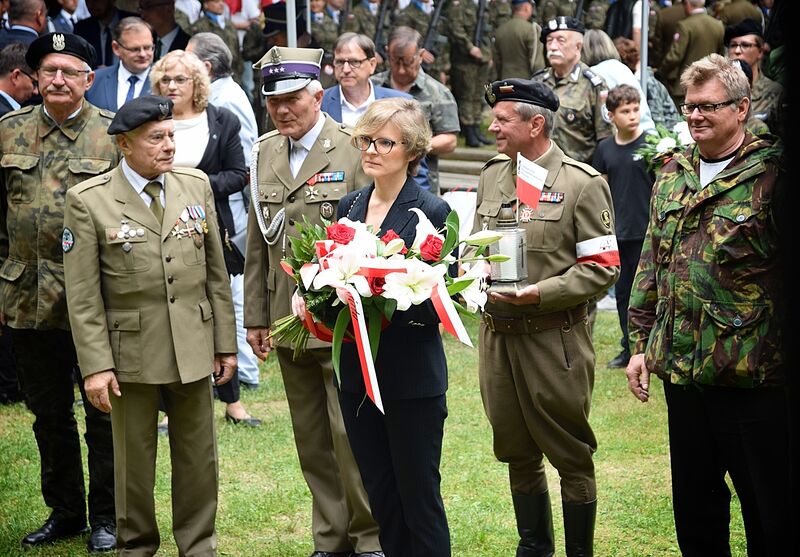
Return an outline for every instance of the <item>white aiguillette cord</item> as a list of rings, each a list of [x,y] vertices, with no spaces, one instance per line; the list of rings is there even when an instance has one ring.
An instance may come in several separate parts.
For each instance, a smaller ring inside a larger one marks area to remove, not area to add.
[[[253,146],[251,153],[250,174],[250,185],[251,201],[254,205],[254,211],[259,228],[266,243],[271,246],[277,243],[284,225],[285,215],[285,208],[281,208],[268,225],[260,208],[257,206],[260,195],[258,184],[257,173],[259,149],[259,142],[256,142]]]

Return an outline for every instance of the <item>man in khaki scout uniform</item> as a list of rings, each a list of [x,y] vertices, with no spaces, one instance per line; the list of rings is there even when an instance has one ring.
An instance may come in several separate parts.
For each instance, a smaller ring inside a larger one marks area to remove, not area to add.
[[[618,278],[619,260],[614,232],[612,203],[609,187],[594,168],[569,158],[550,137],[559,101],[552,89],[539,82],[512,79],[493,82],[485,95],[495,117],[488,130],[496,135],[499,154],[485,165],[479,182],[474,230],[495,229],[502,202],[515,205],[519,226],[526,231],[528,284],[511,296],[491,292],[479,333],[479,380],[484,407],[493,429],[495,456],[508,464],[511,490],[520,540],[516,557],[534,557],[554,555],[552,518],[543,458],[547,458],[560,475],[567,557],[591,556],[597,496],[592,455],[598,445],[588,421],[594,377],[595,356],[587,322],[587,300],[607,290]],[[518,201],[515,186],[518,154],[534,162],[545,176],[537,208]]]
[[[684,11],[686,18],[678,22],[671,44],[662,61],[657,73],[658,78],[663,81],[676,104],[683,102],[684,90],[680,83],[680,76],[684,70],[696,61],[711,53],[724,54],[724,25],[718,20],[707,14],[705,7],[705,0],[684,0]]]
[[[212,372],[218,385],[227,382],[236,370],[237,352],[233,308],[210,184],[204,173],[193,169],[173,169],[174,144],[171,100],[149,95],[127,102],[117,113],[108,129],[125,157],[115,169],[68,190],[62,243],[71,325],[88,399],[95,408],[111,414],[114,436],[117,547],[121,556],[154,556],[160,544],[154,506],[154,495],[159,397],[163,398],[170,420],[174,536],[181,556],[216,556],[217,453],[213,419]]]
[[[23,546],[37,546],[86,531],[86,498],[78,427],[73,413],[75,350],[69,330],[60,241],[63,225],[64,194],[76,184],[110,169],[118,163],[118,151],[105,132],[113,114],[88,104],[83,97],[93,82],[94,49],[84,39],[72,34],[52,33],[33,40],[26,54],[26,64],[36,72],[44,105],[26,107],[5,116],[0,123],[0,323],[10,326],[16,355],[19,380],[27,405],[35,417],[34,428],[41,464],[41,489],[46,505],[53,509],[45,524],[22,539]],[[110,419],[89,405],[84,393],[89,477],[88,511],[92,533],[87,545],[90,552],[109,551],[114,545],[113,455]]]
[[[539,40],[541,29],[538,23],[531,21],[534,9],[534,5],[531,0],[512,0],[512,17],[497,29],[494,45],[495,62],[497,77],[501,79],[514,78],[529,79],[532,75],[545,67],[543,51],[543,46]]]
[[[289,236],[297,234],[294,223],[302,223],[304,218],[315,225],[334,218],[338,201],[348,192],[365,186],[369,182],[361,168],[359,152],[352,145],[350,128],[336,122],[320,110],[323,90],[318,80],[323,50],[274,47],[253,67],[261,71],[269,116],[277,129],[257,139],[251,164],[251,198],[245,266],[245,326],[248,330],[248,339],[256,355],[263,360],[274,347],[269,332],[275,321],[291,314],[290,299],[297,285],[280,267],[281,258],[291,255]],[[378,527],[372,518],[360,476],[346,436],[333,379],[330,345],[311,338],[306,351],[295,361],[292,346],[279,345],[275,348],[283,377],[300,464],[312,495],[313,557],[347,557],[354,551],[362,557],[379,555]]]
[[[604,80],[580,60],[583,41],[584,28],[582,23],[570,16],[559,16],[543,25],[540,39],[546,48],[546,56],[551,67],[534,75],[533,79],[544,83],[555,92],[559,99],[560,105],[555,117],[554,129],[552,138],[568,156],[586,164],[590,164],[599,141],[611,134],[611,127],[609,122],[605,120],[603,110],[607,93],[607,87]]]

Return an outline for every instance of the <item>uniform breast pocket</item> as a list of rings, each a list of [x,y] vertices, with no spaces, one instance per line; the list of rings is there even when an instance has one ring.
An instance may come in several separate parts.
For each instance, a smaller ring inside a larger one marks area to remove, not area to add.
[[[205,234],[197,233],[187,237],[183,237],[178,240],[181,250],[182,258],[185,265],[192,266],[205,264],[206,260],[205,247],[206,238]]]
[[[106,247],[104,260],[115,272],[132,273],[147,271],[151,266],[151,259],[147,253],[147,234],[153,233],[146,230],[144,236],[133,235],[133,237],[118,238],[119,225],[115,228],[106,228]]]
[[[68,187],[74,185],[110,170],[112,165],[112,161],[107,159],[89,158],[71,158],[66,162],[71,175]]]
[[[655,261],[664,264],[668,264],[672,256],[672,251],[680,220],[683,214],[683,205],[680,201],[674,200],[656,200],[656,216],[658,223],[658,239],[656,248]]]
[[[32,180],[32,172],[37,166],[39,162],[39,155],[7,153],[3,155],[0,164],[5,175],[5,182],[7,193],[9,203],[22,204],[28,204],[32,202],[35,196],[38,185],[38,181]]]
[[[335,182],[333,183],[324,183],[311,186],[307,185],[301,190],[305,200],[305,208],[303,214],[311,220],[312,222],[318,218],[330,221],[335,220],[338,204],[341,199],[347,194],[347,186],[345,182]],[[286,224],[293,226],[294,223],[290,221]]]
[[[558,248],[561,242],[563,236],[562,229],[563,225],[561,221],[564,213],[564,204],[548,204],[542,203],[533,211],[533,215],[528,223],[520,223],[527,230],[527,246],[529,251],[542,252],[551,252]]]
[[[490,199],[483,199],[480,205],[476,209],[482,227],[486,227],[488,229],[494,229],[496,224],[496,218],[499,212],[501,205],[501,201]]]
[[[138,310],[110,310],[106,312],[109,337],[116,372],[132,375],[141,373],[141,337],[140,314]]]
[[[767,226],[769,213],[766,209],[755,211],[749,202],[740,202],[716,207],[708,229],[718,261],[722,264],[745,261],[748,259],[761,260],[772,257],[775,251],[776,239]]]

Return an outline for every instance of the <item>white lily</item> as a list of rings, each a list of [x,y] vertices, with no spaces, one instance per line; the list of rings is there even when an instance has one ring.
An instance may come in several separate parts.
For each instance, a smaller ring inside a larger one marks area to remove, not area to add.
[[[487,299],[487,295],[485,291],[485,268],[482,262],[473,266],[466,262],[463,266],[465,273],[453,281],[458,282],[471,279],[471,282],[465,289],[460,292],[470,312],[475,313],[479,310],[483,310]]]
[[[689,145],[695,142],[692,137],[688,127],[688,121],[682,120],[673,127],[673,131],[679,135],[678,139],[682,145]]]
[[[417,214],[419,220],[416,226],[415,238],[411,249],[418,251],[421,244],[429,235],[437,236],[443,240],[444,240],[444,236],[439,233],[424,213],[419,208],[412,208],[408,210]]]
[[[397,309],[402,311],[406,310],[412,305],[418,305],[428,300],[434,287],[447,270],[445,265],[431,266],[416,259],[407,259],[406,264],[406,273],[391,273],[386,276],[382,297],[397,300]]]
[[[491,244],[499,240],[502,236],[502,235],[493,230],[481,230],[474,233],[467,237],[464,241],[466,244],[474,246],[483,247]]]
[[[405,246],[404,240],[401,238],[395,238],[386,244],[383,250],[383,256],[388,257],[400,253]]]
[[[354,237],[347,245],[358,249],[364,256],[375,257],[377,254],[377,238],[365,223],[358,221],[352,221],[345,216],[338,220],[338,224],[343,224],[355,230]]]
[[[372,295],[367,280],[364,276],[357,274],[361,268],[365,258],[363,252],[356,246],[350,244],[336,248],[333,256],[326,258],[327,268],[322,270],[314,277],[313,286],[316,290],[326,286],[337,288],[349,284],[353,285],[362,297],[368,297]]]

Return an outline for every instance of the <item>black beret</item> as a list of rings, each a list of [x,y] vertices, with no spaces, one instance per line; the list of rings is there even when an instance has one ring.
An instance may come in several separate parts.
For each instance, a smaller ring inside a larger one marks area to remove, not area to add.
[[[172,119],[172,111],[173,103],[169,98],[153,95],[144,95],[126,102],[119,109],[108,128],[107,133],[113,135],[131,131],[148,122]]]
[[[755,35],[763,38],[763,33],[760,24],[754,20],[747,18],[735,25],[725,27],[724,40],[724,44],[727,46],[732,39],[747,35]]]
[[[262,35],[269,36],[282,32],[286,32],[286,23],[287,19],[285,2],[281,2],[267,5],[263,10],[265,18],[265,22]],[[305,10],[296,10],[296,33],[298,37],[306,33],[306,28]]]
[[[578,32],[584,35],[585,31],[585,27],[581,21],[571,16],[559,16],[553,19],[552,19],[542,26],[540,38],[542,43],[546,43],[546,38],[551,32],[567,30]]]
[[[559,99],[550,87],[541,82],[516,78],[499,80],[485,86],[485,99],[492,108],[498,101],[514,101],[539,106],[555,112],[559,107]]]
[[[45,56],[52,53],[68,54],[76,57],[84,61],[92,67],[95,65],[96,53],[94,47],[83,38],[77,35],[69,33],[60,33],[56,32],[43,35],[35,39],[29,46],[25,56],[26,61],[29,67],[33,69],[38,69],[40,60]]]

